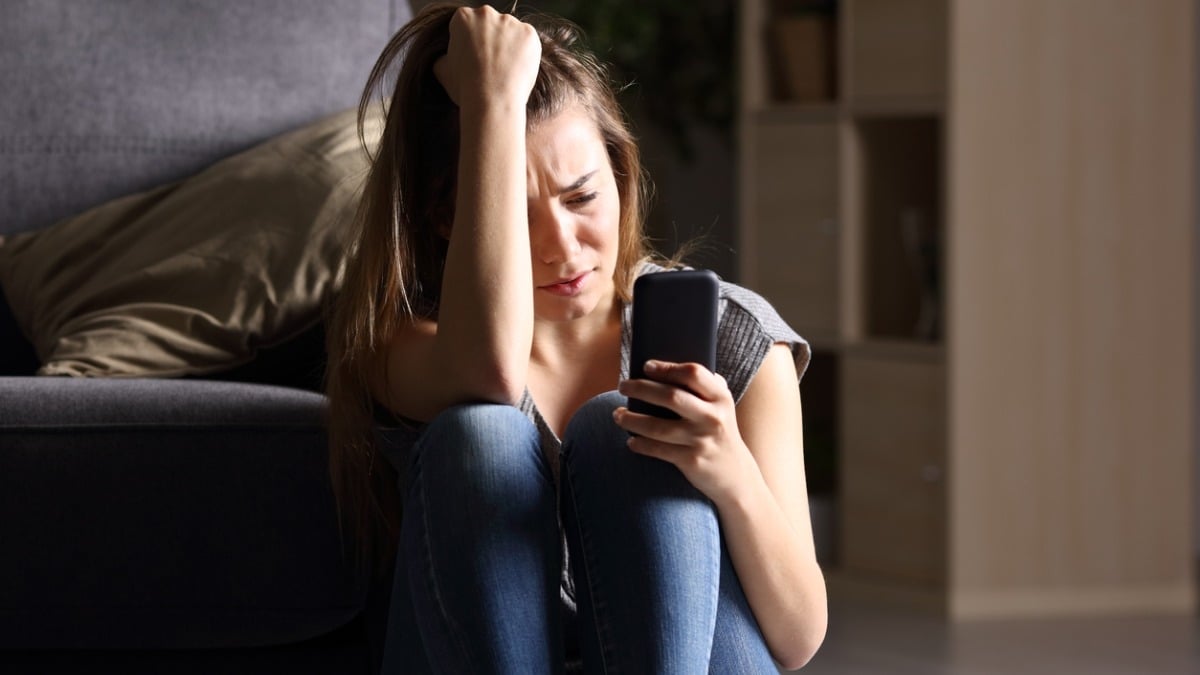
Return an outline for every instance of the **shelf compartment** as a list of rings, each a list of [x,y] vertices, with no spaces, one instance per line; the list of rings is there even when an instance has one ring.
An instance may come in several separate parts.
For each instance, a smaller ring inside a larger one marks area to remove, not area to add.
[[[770,99],[779,102],[831,102],[837,99],[838,67],[838,27],[836,3],[831,0],[771,0],[769,13],[764,26],[762,44],[766,54]]]
[[[942,309],[944,302],[944,235],[942,199],[942,125],[938,117],[906,117],[860,120],[852,123],[853,146],[851,174],[857,196],[854,213],[857,242],[854,256],[859,322],[850,336],[867,340],[882,339],[940,343],[942,336]]]

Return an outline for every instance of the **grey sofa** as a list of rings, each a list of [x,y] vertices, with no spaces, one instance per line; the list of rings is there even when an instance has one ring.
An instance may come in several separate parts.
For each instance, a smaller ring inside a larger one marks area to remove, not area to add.
[[[348,563],[343,554],[328,479],[320,375],[323,356],[320,326],[238,368],[201,379],[87,379],[31,377],[37,358],[0,303],[0,672],[369,672],[376,666],[388,592]],[[226,155],[355,103],[371,66],[389,37],[411,14],[406,0],[12,0],[0,6],[0,235],[33,230],[112,198],[190,175]]]

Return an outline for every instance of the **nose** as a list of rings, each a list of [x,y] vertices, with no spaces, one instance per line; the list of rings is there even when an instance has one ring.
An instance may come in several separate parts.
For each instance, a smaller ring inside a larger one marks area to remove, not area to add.
[[[576,224],[572,215],[567,209],[554,205],[531,207],[529,215],[530,223],[530,234],[532,253],[535,259],[545,264],[555,264],[570,261],[580,252],[581,246],[577,236]]]

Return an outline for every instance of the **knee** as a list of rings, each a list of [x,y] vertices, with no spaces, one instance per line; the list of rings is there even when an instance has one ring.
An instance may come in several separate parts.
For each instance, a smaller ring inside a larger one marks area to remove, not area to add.
[[[463,441],[470,442],[485,440],[497,434],[521,433],[534,430],[532,423],[518,408],[507,405],[484,403],[470,403],[450,407],[441,412],[427,425],[426,434],[431,433],[459,437]]]
[[[565,478],[570,484],[569,489],[574,494],[602,486],[607,499],[628,499],[635,503],[659,502],[661,497],[671,497],[677,505],[692,504],[702,512],[712,511],[711,502],[698,491],[675,466],[665,461],[636,453],[628,448],[629,433],[615,423],[611,415],[616,408],[627,405],[627,399],[616,392],[608,392],[589,400],[573,417],[564,433],[561,454]]]
[[[563,435],[564,450],[571,448],[576,453],[590,449],[603,448],[623,447],[629,434],[615,424],[612,414],[619,407],[627,405],[627,399],[616,391],[610,391],[594,397],[581,406],[572,417],[567,426]]]
[[[629,433],[618,426],[613,419],[613,412],[619,407],[627,405],[627,398],[614,391],[591,398],[573,416],[564,431],[561,458],[565,466],[577,475],[591,478],[603,475],[619,475],[638,472],[650,466],[664,463],[632,452],[627,446]],[[657,465],[650,470],[658,470]]]
[[[538,433],[532,422],[517,407],[495,404],[465,404],[449,408],[441,413],[428,425],[416,447],[419,454],[418,462],[427,467],[430,463],[451,465],[456,471],[472,473],[489,465],[510,466],[522,464],[521,460],[536,457],[540,450],[540,441]]]

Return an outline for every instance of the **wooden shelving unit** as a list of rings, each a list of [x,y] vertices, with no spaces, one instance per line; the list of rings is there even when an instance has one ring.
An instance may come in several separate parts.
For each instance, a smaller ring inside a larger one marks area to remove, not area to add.
[[[1193,2],[1180,0],[1133,4],[1112,0],[965,2],[958,0],[845,0],[812,4],[751,0],[741,4],[740,204],[739,273],[742,283],[763,293],[815,347],[820,375],[802,386],[809,429],[837,449],[838,572],[928,593],[954,617],[1161,610],[1191,611],[1195,606],[1191,537],[1191,421],[1197,410],[1192,382],[1193,157]],[[798,22],[811,24],[791,36],[834,35],[836,50],[778,46],[779,22]],[[832,71],[834,84],[779,85],[782,71],[809,78]],[[833,64],[780,64],[781,54],[833,57]]]

